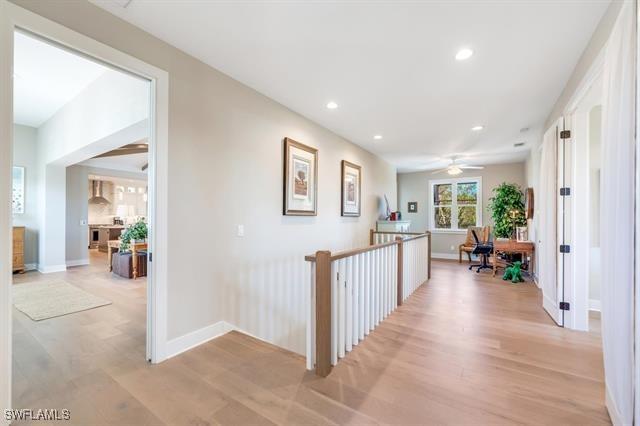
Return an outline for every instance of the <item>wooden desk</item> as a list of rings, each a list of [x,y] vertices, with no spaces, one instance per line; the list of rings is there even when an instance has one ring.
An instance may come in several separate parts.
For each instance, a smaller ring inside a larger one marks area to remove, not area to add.
[[[515,240],[499,240],[497,238],[494,242],[493,276],[496,275],[498,265],[497,259],[499,254],[522,254],[524,263],[528,265],[528,272],[532,277],[535,264],[535,255],[534,257],[535,246],[534,242],[530,241],[519,242]],[[530,257],[531,261],[526,260]]]
[[[137,242],[139,243],[130,243],[130,247],[132,255],[132,271],[133,279],[137,279],[137,259],[136,255],[137,251],[141,250],[145,250],[149,247],[147,243]],[[112,271],[112,256],[114,248],[119,250],[120,244],[120,240],[109,240],[108,243],[108,259],[109,271]]]

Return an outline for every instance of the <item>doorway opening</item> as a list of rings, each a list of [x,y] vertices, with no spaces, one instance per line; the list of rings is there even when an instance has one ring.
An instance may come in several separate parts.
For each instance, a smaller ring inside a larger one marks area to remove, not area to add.
[[[14,38],[12,209],[13,233],[12,258],[13,390],[14,407],[29,407],[62,387],[73,387],[80,377],[120,365],[144,363],[152,358],[149,341],[148,252],[152,231],[148,224],[154,208],[148,182],[148,172],[154,165],[149,152],[153,142],[152,115],[154,104],[151,81],[113,67],[26,31],[15,31]],[[34,359],[44,361],[34,369]]]

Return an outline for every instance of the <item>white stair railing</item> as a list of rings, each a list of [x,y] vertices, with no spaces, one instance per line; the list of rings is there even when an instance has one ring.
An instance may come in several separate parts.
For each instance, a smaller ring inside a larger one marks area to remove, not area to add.
[[[399,235],[393,240],[363,248],[333,254],[328,251],[319,251],[305,259],[310,262],[309,314],[307,324],[307,369],[316,368],[316,373],[322,376],[328,375],[332,367],[361,341],[416,289],[428,279],[430,234],[415,234],[406,238]]]

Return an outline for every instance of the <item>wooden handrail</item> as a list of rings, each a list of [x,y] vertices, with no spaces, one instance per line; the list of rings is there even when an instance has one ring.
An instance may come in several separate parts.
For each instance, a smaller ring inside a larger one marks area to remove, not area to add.
[[[399,244],[396,240],[388,242],[349,250],[333,253],[330,258],[331,261],[339,260],[340,259],[353,256],[371,251],[389,246]],[[309,261],[313,262],[317,261],[317,254],[305,256],[305,261]]]

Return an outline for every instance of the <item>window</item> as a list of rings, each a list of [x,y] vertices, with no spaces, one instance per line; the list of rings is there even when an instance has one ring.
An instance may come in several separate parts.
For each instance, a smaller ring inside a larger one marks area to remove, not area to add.
[[[436,180],[430,181],[430,229],[437,232],[464,232],[468,227],[481,226],[482,221],[481,178],[458,178],[454,179]]]

